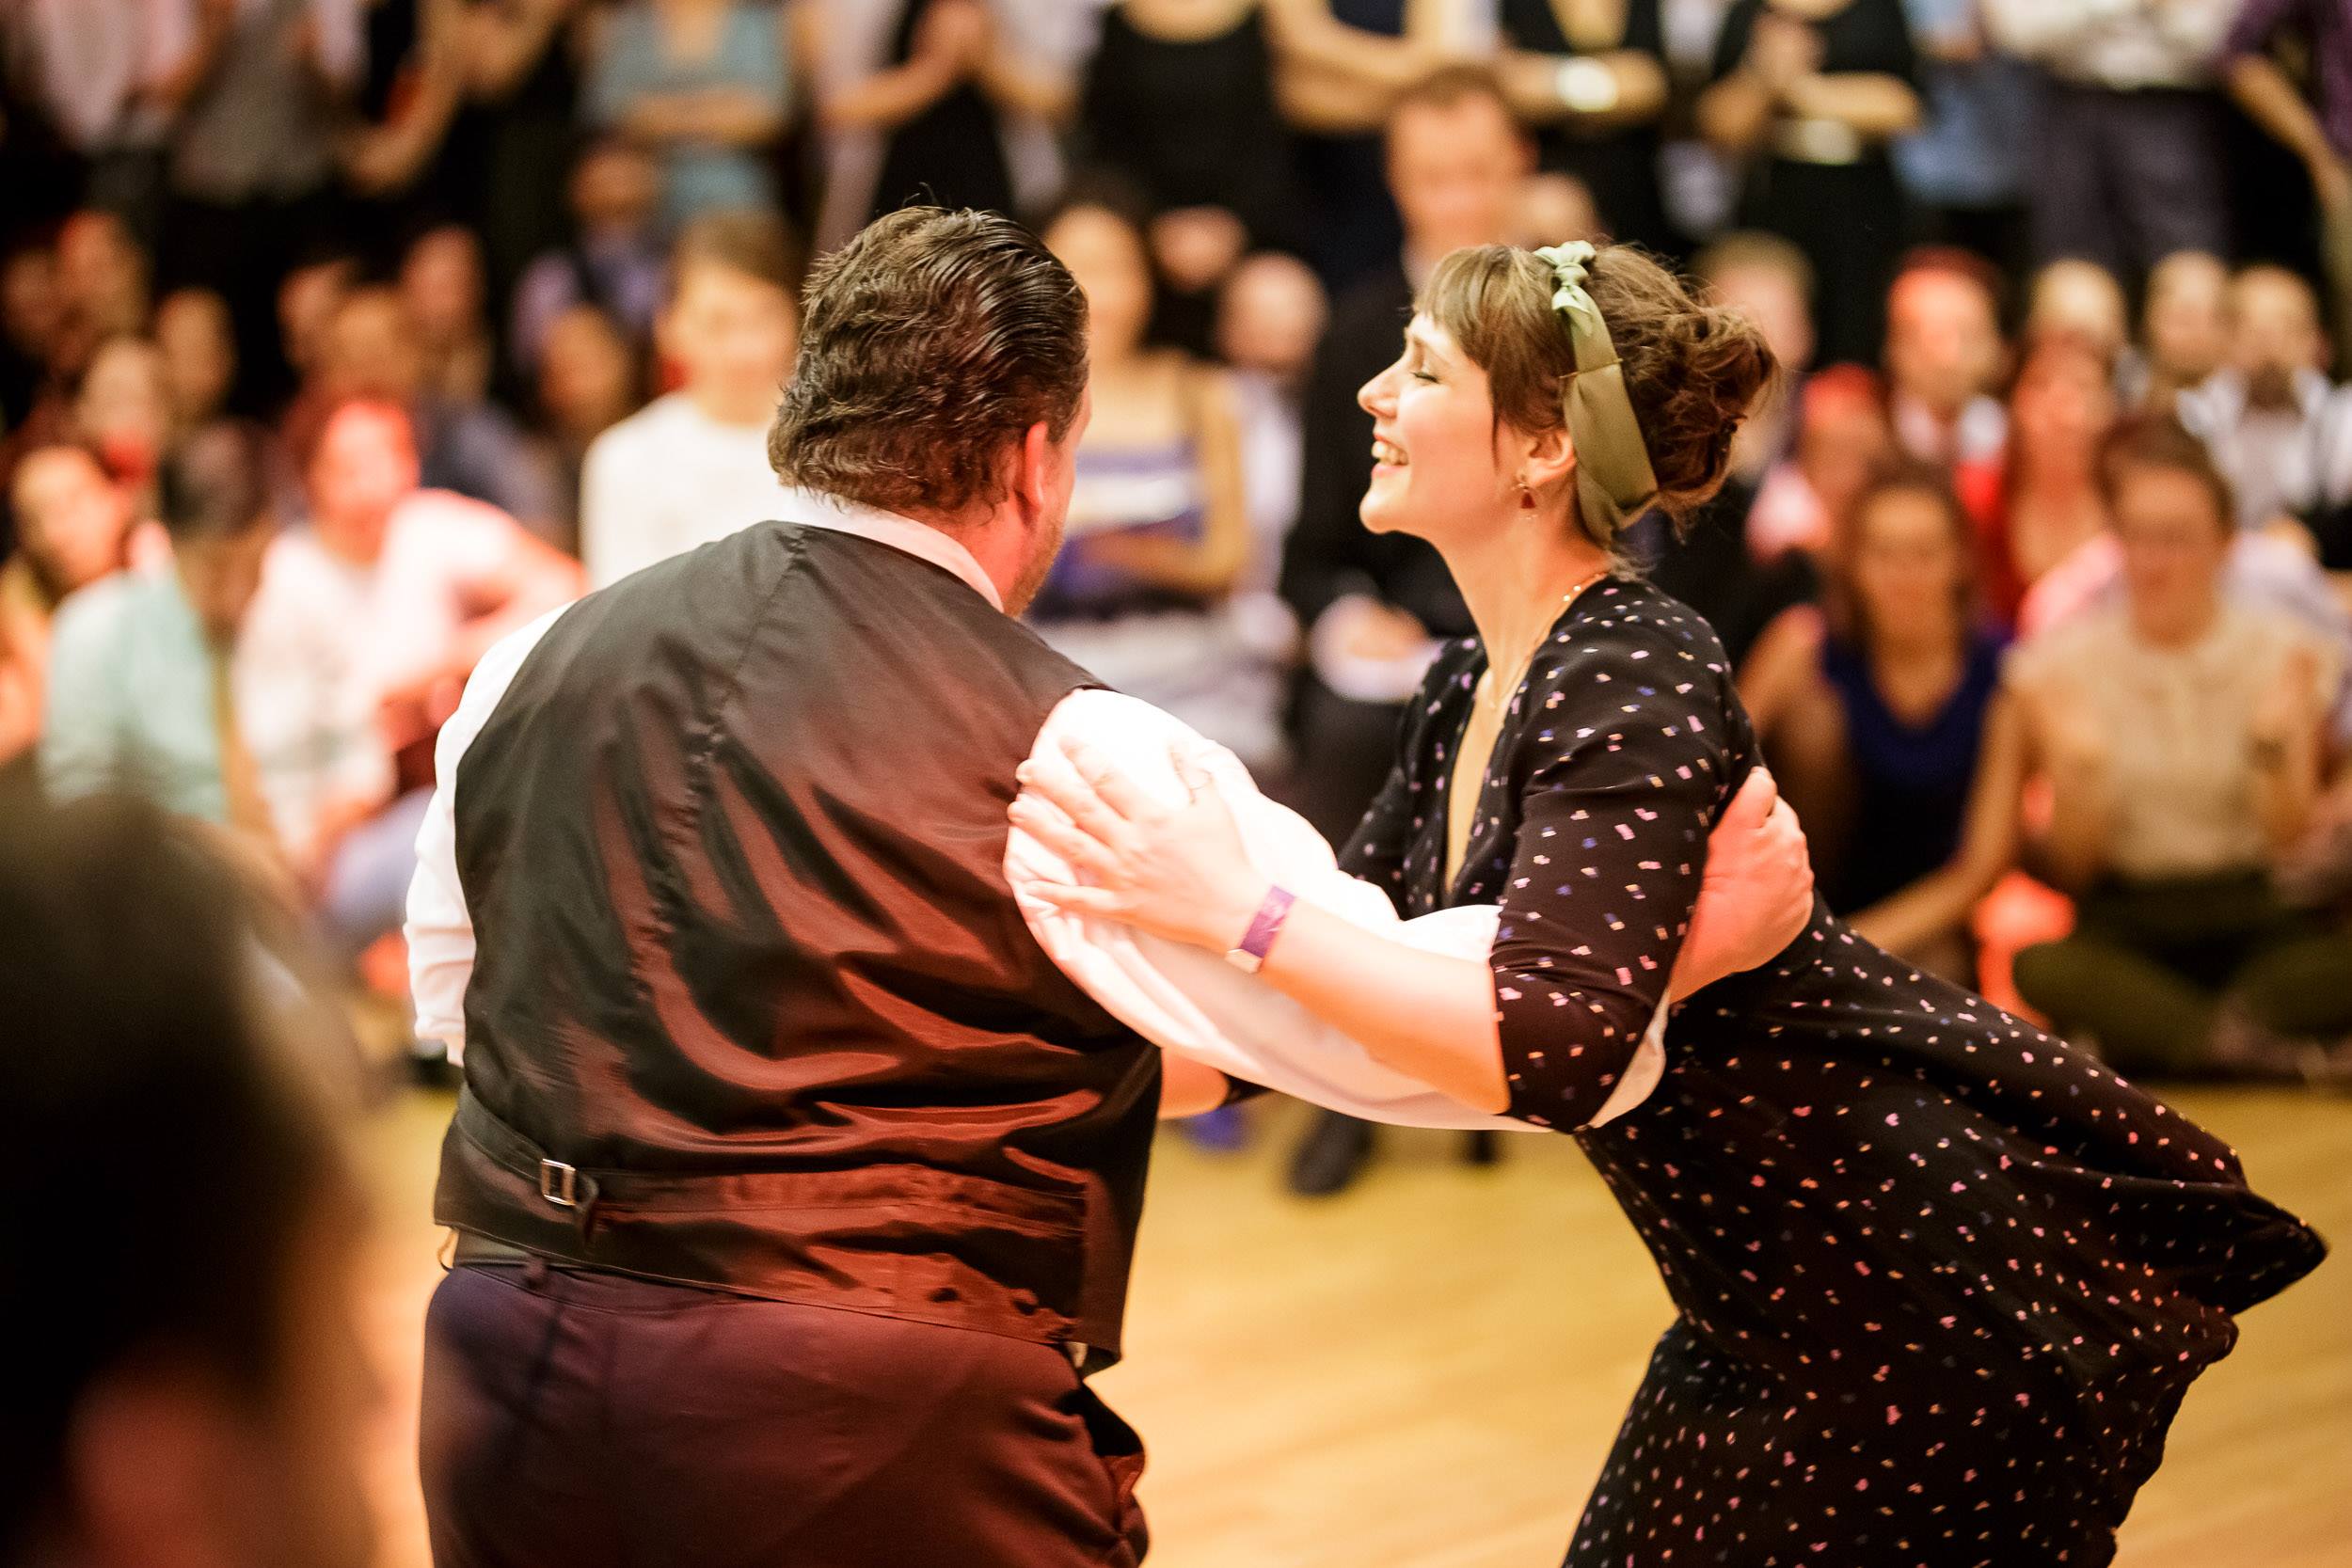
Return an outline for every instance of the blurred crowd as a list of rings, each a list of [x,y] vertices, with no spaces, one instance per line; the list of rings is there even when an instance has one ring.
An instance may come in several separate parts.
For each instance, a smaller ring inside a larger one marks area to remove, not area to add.
[[[1030,613],[1042,634],[1099,674],[1225,742],[1339,842],[1388,769],[1396,719],[1438,641],[1470,626],[1434,553],[1357,525],[1372,436],[1356,389],[1394,357],[1417,282],[1453,247],[1611,237],[1668,255],[1768,332],[1787,373],[1737,436],[1733,482],[1682,539],[1638,524],[1628,553],[1718,628],[1834,904],[1881,944],[2038,1013],[2130,1071],[2339,1080],[2352,1074],[2352,394],[2330,375],[2352,339],[2352,0],[0,0],[0,767],[55,798],[129,788],[195,824],[280,897],[362,990],[398,991],[400,915],[438,727],[488,644],[587,590],[778,512],[766,438],[808,260],[910,198],[1017,213],[1071,265],[1092,307],[1093,401],[1064,555]],[[1295,1184],[1330,1192],[1361,1167],[1370,1130],[1327,1119],[1298,1154]]]

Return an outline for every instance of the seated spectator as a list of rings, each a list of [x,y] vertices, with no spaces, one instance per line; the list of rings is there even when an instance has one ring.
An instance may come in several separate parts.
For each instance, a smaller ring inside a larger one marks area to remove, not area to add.
[[[111,478],[130,495],[135,514],[143,520],[155,516],[153,483],[156,468],[172,431],[172,405],[165,358],[153,342],[138,336],[109,339],[93,356],[77,392],[72,410],[72,436],[98,455]]]
[[[1080,198],[1044,226],[1041,236],[1074,276],[1089,300],[1091,417],[1077,448],[1066,542],[1028,614],[1045,640],[1115,688],[1175,713],[1251,763],[1264,764],[1275,755],[1276,675],[1232,638],[1225,603],[1247,564],[1250,541],[1239,431],[1231,388],[1222,374],[1176,351],[1145,346],[1153,306],[1152,267],[1139,216],[1099,198]]]
[[[27,243],[11,249],[0,262],[0,436],[23,422],[52,382],[63,321],[63,303],[58,293],[55,250],[47,245]]]
[[[1736,232],[1708,246],[1693,266],[1711,301],[1743,314],[1762,330],[1783,371],[1734,436],[1729,475],[1723,488],[1677,536],[1663,518],[1653,513],[1629,528],[1626,545],[1660,586],[1698,611],[1716,631],[1736,668],[1746,659],[1758,636],[1781,612],[1811,596],[1817,588],[1813,564],[1800,552],[1782,551],[1773,560],[1761,560],[1749,545],[1753,511],[1765,483],[1796,446],[1814,341],[1810,311],[1811,270],[1801,251],[1777,236]],[[1867,420],[1867,433],[1848,444],[1877,453],[1888,443],[1882,413]],[[1867,388],[1870,378],[1856,366],[1830,371],[1832,398],[1840,380]],[[1812,521],[1787,524],[1792,532],[1814,538],[1823,531]],[[1807,512],[1820,504],[1808,483],[1796,497]]]
[[[788,51],[777,8],[739,0],[628,0],[606,19],[595,47],[581,111],[597,129],[625,135],[660,161],[664,221],[673,230],[704,213],[723,207],[773,206],[776,195],[768,168],[768,149],[783,130],[790,111]]]
[[[257,747],[243,716],[257,671],[238,640],[277,527],[269,492],[266,448],[257,432],[219,424],[196,433],[167,456],[160,475],[162,520],[173,546],[170,563],[151,571],[116,573],[75,596],[56,617],[40,765],[49,795],[61,800],[107,792],[137,795],[175,815],[211,823],[237,836],[255,859],[288,863],[272,788],[286,761]]]
[[[587,456],[599,436],[639,410],[645,402],[644,358],[604,312],[593,305],[578,304],[556,317],[547,332],[540,359],[536,399],[541,418],[537,444],[542,460],[555,478],[563,529],[552,544],[577,556],[580,546],[578,508]]]
[[[2328,351],[2315,295],[2306,281],[2282,268],[2262,264],[2242,270],[2231,285],[2228,310],[2230,344],[2227,363],[2201,387],[2179,396],[2180,420],[2205,441],[2237,499],[2236,525],[2255,530],[2352,502],[2352,393],[2334,387],[2324,372]],[[2329,563],[2352,567],[2352,559]]]
[[[1295,258],[1276,251],[1250,257],[1234,269],[1221,294],[1217,339],[1242,434],[1244,477],[1248,488],[1251,543],[1243,586],[1251,593],[1271,595],[1279,572],[1282,546],[1296,519],[1302,455],[1302,400],[1314,352],[1328,319],[1327,301],[1313,272]]]
[[[1906,461],[1878,474],[1848,509],[1824,568],[1824,605],[1792,608],[1767,630],[1740,674],[1740,688],[1782,791],[1805,820],[1822,894],[1833,908],[1890,951],[1963,984],[1974,974],[1966,919],[1993,879],[1947,876],[1971,816],[1971,794],[2000,673],[2001,641],[1976,614],[1973,531],[1941,470]]]
[[[2126,1072],[2278,1071],[2278,1062],[2218,1057],[2215,1045],[2225,1016],[2240,1011],[2272,1036],[2338,1037],[2352,1030],[2352,940],[2339,923],[2284,907],[2270,873],[2311,824],[2321,793],[2323,717],[2337,683],[2340,653],[2290,622],[2251,612],[2223,593],[2224,568],[2234,530],[2230,489],[2199,442],[2169,420],[2141,420],[2117,432],[2102,469],[2123,557],[2124,597],[2021,649],[2010,665],[2037,766],[2049,781],[2053,808],[2042,853],[2051,878],[2078,899],[2075,934],[2019,954],[2015,977],[2026,1000]]]
[[[151,309],[149,260],[120,219],[108,213],[87,209],[71,216],[59,230],[56,243],[57,282],[62,316],[53,364],[66,377],[79,376],[89,366],[98,348],[110,341],[145,332]]]
[[[2224,365],[2229,350],[2228,299],[2230,277],[2226,264],[2207,252],[2185,251],[2165,258],[2152,273],[2141,318],[2141,373],[2138,382],[2122,388],[2126,402],[2151,413],[2170,414],[2180,393],[2201,386]]]
[[[348,956],[401,925],[417,825],[429,794],[431,741],[483,653],[499,638],[580,594],[580,568],[493,507],[444,490],[423,488],[407,417],[397,404],[356,401],[329,415],[304,467],[310,518],[276,538],[246,628],[256,677],[240,691],[245,730],[256,757],[286,759],[272,792],[289,856],[318,877],[323,922]],[[362,768],[360,747],[373,747],[373,765]]]
[[[671,293],[657,328],[661,353],[681,377],[679,387],[598,436],[587,450],[580,481],[580,540],[590,581],[600,588],[643,568],[778,515],[782,498],[767,449],[767,433],[794,355],[798,325],[794,257],[781,223],[762,213],[732,212],[707,214],[681,233],[670,271]]]
[[[166,297],[157,308],[153,338],[161,355],[174,433],[186,434],[212,424],[221,417],[236,377],[235,340],[226,303],[217,293],[203,289],[182,289]]]
[[[2023,334],[2027,340],[2062,333],[2083,339],[2112,363],[2129,348],[2128,305],[2122,288],[2112,274],[2093,262],[2070,258],[2047,264],[2033,276],[2027,293],[2027,310]]]
[[[1951,250],[1917,253],[1896,281],[1889,294],[1885,364],[1890,382],[1890,407],[1898,440],[1906,454],[1920,461],[1954,467],[1981,460],[2000,451],[2006,435],[2006,414],[1993,393],[2004,373],[2004,346],[1999,325],[1998,279],[1978,260]]]
[[[358,264],[351,256],[329,252],[301,261],[288,271],[279,287],[274,304],[284,357],[302,387],[309,388],[322,373],[335,317],[358,283]]]
[[[1557,171],[1538,171],[1531,174],[1523,182],[1515,214],[1513,242],[1524,248],[1539,248],[1580,240],[1597,243],[1605,237],[1605,223],[1589,189],[1576,177]]]
[[[0,1414],[0,1561],[11,1568],[114,1568],[183,1562],[366,1568],[377,1545],[367,1476],[381,1392],[358,1313],[369,1218],[340,1126],[350,1088],[329,1083],[316,1009],[278,1003],[288,976],[263,954],[274,923],[183,834],[135,802],[87,801],[60,811],[24,805],[0,814],[0,1006],[8,1018],[8,1049],[0,1053],[0,1181],[40,1199],[20,1204],[15,1239],[41,1267],[9,1270],[0,1309],[40,1351],[13,1370]]]
[[[1820,280],[1821,359],[1875,364],[1882,353],[1888,296],[1906,237],[1902,196],[1888,148],[1920,124],[1916,59],[1901,0],[1734,0],[1719,37],[1711,86],[1698,103],[1699,126],[1716,148],[1747,163],[1749,176],[1742,222],[1787,236],[1804,251]]]
[[[617,137],[602,139],[584,151],[572,172],[569,185],[576,234],[569,245],[536,258],[522,277],[514,296],[509,341],[511,361],[528,379],[536,377],[542,347],[556,318],[583,303],[599,309],[640,348],[649,344],[661,302],[667,256],[655,224],[660,196],[660,170],[644,150]]]
[[[1072,88],[1048,70],[1042,79],[1009,48],[985,0],[806,0],[791,8],[795,55],[808,64],[815,88],[826,188],[816,234],[818,252],[837,247],[872,217],[917,198],[946,206],[1006,211],[1013,200],[1011,167],[1004,141],[1007,113],[1059,112]]]
[[[2079,601],[2090,557],[2107,549],[2107,515],[2098,474],[2098,452],[2118,414],[2109,360],[2089,339],[2057,333],[2031,341],[2011,390],[2007,451],[1998,457],[1963,466],[1957,476],[1959,490],[1974,522],[1985,605],[1995,621],[2028,636],[2061,617],[2061,605]]]
[[[1845,515],[1877,468],[1894,452],[1894,438],[1878,379],[1860,366],[1842,365],[1819,372],[1804,383],[1797,432],[1791,454],[1767,471],[1747,517],[1746,545],[1757,563],[1769,566],[1792,553],[1815,557],[1831,546],[1837,518]]]
[[[545,537],[554,532],[563,509],[555,501],[551,478],[534,460],[517,425],[502,409],[485,400],[454,400],[431,387],[423,334],[400,293],[387,287],[366,287],[352,292],[338,305],[329,325],[319,366],[298,409],[288,420],[288,441],[296,450],[313,439],[323,412],[352,399],[381,400],[404,409],[418,444],[424,485],[470,497],[518,519]]]
[[[0,566],[0,668],[5,668],[12,749],[0,749],[0,759],[16,755],[33,736],[22,728],[29,717],[38,734],[40,697],[45,687],[53,617],[70,597],[129,567],[135,556],[151,560],[157,549],[151,531],[135,528],[130,499],[87,450],[74,446],[49,446],[31,450],[18,466],[8,485],[8,509],[13,519],[17,548]]]
[[[2249,0],[2237,8],[2222,51],[2226,85],[2246,114],[2304,164],[2322,223],[2322,249],[2334,320],[2337,364],[2352,368],[2352,30],[2341,7],[2311,0]]]
[[[485,304],[485,279],[479,241],[471,231],[457,225],[442,225],[421,235],[410,245],[402,261],[398,289],[419,333],[428,396],[460,405],[477,404],[489,397],[497,358]]]
[[[1540,167],[1573,175],[1590,194],[1604,231],[1612,238],[1672,254],[1679,238],[1666,214],[1660,186],[1661,128],[1669,100],[1661,0],[1635,0],[1611,7],[1556,5],[1552,0],[1502,0],[1499,18],[1505,51],[1501,78],[1522,122],[1535,129]],[[1571,236],[1560,233],[1538,243],[1556,244]]]

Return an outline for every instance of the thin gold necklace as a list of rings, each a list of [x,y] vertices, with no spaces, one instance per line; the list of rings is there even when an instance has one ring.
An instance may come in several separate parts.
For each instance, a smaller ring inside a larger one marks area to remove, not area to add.
[[[1558,618],[1555,614],[1554,624],[1546,626],[1535,641],[1516,663],[1509,687],[1497,685],[1499,668],[1493,660],[1490,649],[1488,667],[1486,673],[1486,702],[1497,708],[1505,704],[1524,681],[1534,660],[1550,636]],[[1560,608],[1563,612],[1585,592],[1610,575],[1611,566],[1605,565],[1571,587],[1561,598]],[[1474,696],[1474,708],[1480,700]]]

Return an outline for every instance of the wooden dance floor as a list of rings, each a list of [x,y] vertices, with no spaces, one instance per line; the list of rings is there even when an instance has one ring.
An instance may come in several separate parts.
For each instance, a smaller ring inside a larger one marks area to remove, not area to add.
[[[1536,1134],[1511,1140],[1499,1169],[1457,1165],[1451,1138],[1393,1132],[1369,1178],[1343,1198],[1311,1204],[1280,1192],[1279,1172],[1301,1112],[1260,1105],[1247,1153],[1212,1156],[1170,1133],[1161,1140],[1129,1316],[1129,1358],[1096,1386],[1145,1435],[1152,1459],[1143,1496],[1153,1524],[1152,1568],[1553,1568],[1668,1309],[1644,1251],[1570,1142]],[[2352,1101],[2295,1093],[2204,1091],[2175,1093],[2173,1102],[2238,1146],[2259,1188],[2312,1221],[2341,1251],[2311,1279],[2244,1319],[2241,1349],[2194,1389],[2173,1434],[2168,1465],[2142,1496],[2124,1535],[2122,1568],[2352,1568]],[[367,1136],[384,1222],[369,1317],[393,1394],[379,1454],[388,1568],[425,1568],[413,1453],[421,1314],[438,1273],[427,1202],[447,1096],[410,1095],[373,1120]]]

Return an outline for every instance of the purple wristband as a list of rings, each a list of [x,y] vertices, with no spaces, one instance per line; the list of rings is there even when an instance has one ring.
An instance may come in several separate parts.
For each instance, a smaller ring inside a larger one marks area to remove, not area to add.
[[[1278,885],[1270,888],[1239,944],[1226,954],[1228,960],[1247,973],[1255,974],[1262,967],[1295,899],[1291,893]]]

